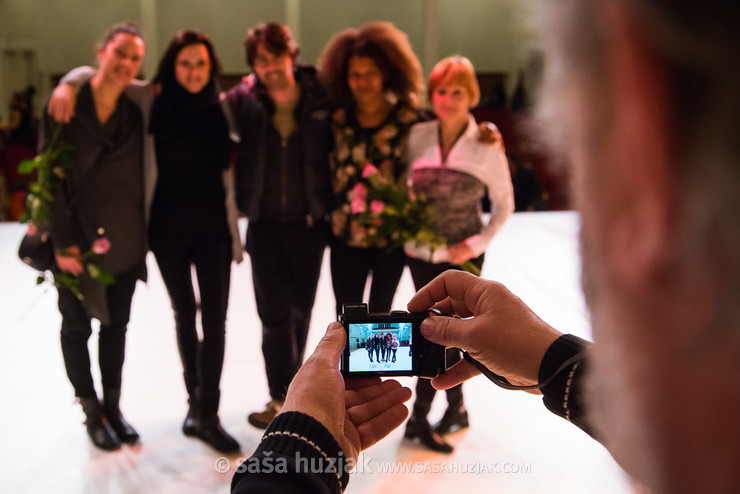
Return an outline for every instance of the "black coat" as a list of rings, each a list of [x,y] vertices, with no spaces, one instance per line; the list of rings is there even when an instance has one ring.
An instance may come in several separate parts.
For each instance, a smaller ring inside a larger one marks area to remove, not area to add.
[[[259,220],[267,167],[276,165],[267,161],[267,155],[277,156],[281,152],[273,148],[280,145],[280,139],[268,139],[275,108],[264,87],[255,76],[251,76],[227,92],[227,97],[233,109],[241,138],[237,153],[236,180],[236,191],[238,208],[251,220]],[[329,156],[334,147],[330,121],[330,110],[325,91],[316,78],[316,70],[309,66],[296,66],[295,78],[301,89],[300,100],[295,110],[297,139],[289,139],[289,145],[301,148],[287,150],[288,156],[300,156],[302,160],[303,185],[307,209],[306,214],[316,221],[327,219],[331,194]],[[273,147],[268,154],[268,145]]]

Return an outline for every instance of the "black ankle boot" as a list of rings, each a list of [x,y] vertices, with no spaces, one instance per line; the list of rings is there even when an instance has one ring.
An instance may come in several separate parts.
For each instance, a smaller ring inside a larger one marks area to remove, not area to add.
[[[235,453],[240,451],[239,443],[222,428],[219,418],[217,414],[220,400],[220,391],[201,391],[199,398],[200,415],[197,430],[197,437],[204,441],[218,451],[224,453]]]
[[[455,449],[446,442],[432,430],[425,416],[420,416],[414,413],[408,421],[404,437],[413,440],[418,439],[421,444],[431,450],[449,454]]]
[[[96,447],[108,451],[113,451],[121,448],[121,443],[116,433],[109,424],[103,413],[102,407],[96,396],[93,398],[79,398],[80,403],[86,416],[85,424],[89,438]]]
[[[200,401],[199,384],[198,374],[184,373],[185,386],[189,396],[188,401],[189,406],[187,414],[182,426],[182,430],[183,434],[189,437],[197,436],[197,431],[200,412],[199,399]]]
[[[182,431],[184,435],[191,437],[196,436],[199,423],[199,412],[196,399],[192,397],[188,400],[189,406],[187,414],[182,426]]]
[[[140,437],[136,430],[125,420],[121,413],[119,408],[120,396],[120,389],[104,390],[104,394],[103,409],[106,417],[111,427],[115,432],[121,442],[129,444],[133,444],[137,442]]]
[[[224,453],[236,453],[240,451],[240,446],[238,442],[223,429],[218,416],[214,414],[207,417],[201,417],[198,424],[197,433],[197,437],[204,441],[218,451]]]
[[[433,426],[433,429],[437,434],[442,435],[455,432],[464,428],[469,427],[469,420],[467,411],[463,405],[457,406],[449,406],[445,412],[441,420]]]

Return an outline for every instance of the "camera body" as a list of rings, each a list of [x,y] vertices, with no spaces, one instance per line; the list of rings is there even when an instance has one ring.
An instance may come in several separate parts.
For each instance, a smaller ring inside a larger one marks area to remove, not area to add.
[[[347,332],[347,344],[343,353],[340,365],[341,374],[346,377],[411,376],[431,378],[444,373],[446,368],[445,347],[428,341],[420,334],[420,325],[433,311],[414,313],[403,311],[392,311],[391,313],[369,314],[367,304],[344,304],[342,313],[338,319]]]

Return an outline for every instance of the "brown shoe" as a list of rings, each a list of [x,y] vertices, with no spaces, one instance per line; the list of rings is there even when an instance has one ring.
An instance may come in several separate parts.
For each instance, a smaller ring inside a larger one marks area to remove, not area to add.
[[[280,411],[284,402],[276,400],[272,400],[267,403],[264,411],[260,412],[255,412],[248,415],[248,422],[252,425],[260,429],[265,429]]]

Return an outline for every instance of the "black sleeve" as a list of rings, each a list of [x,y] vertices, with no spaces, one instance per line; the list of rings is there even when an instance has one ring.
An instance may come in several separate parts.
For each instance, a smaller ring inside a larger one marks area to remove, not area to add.
[[[551,382],[542,388],[544,405],[552,412],[573,423],[593,437],[593,431],[586,418],[583,393],[584,379],[587,368],[588,361],[585,355],[561,371],[557,375]],[[541,382],[553,375],[562,364],[567,360],[590,347],[591,343],[575,336],[566,334],[559,337],[547,350],[539,369],[539,381]]]
[[[59,179],[53,189],[53,200],[48,202],[49,226],[55,250],[65,249],[77,244],[77,240],[73,218],[73,212],[68,202],[68,180],[75,176],[75,171],[67,168],[64,173],[65,178]],[[46,106],[44,112],[44,117],[41,121],[41,128],[38,147],[39,153],[45,152],[51,144],[52,137],[58,126],[46,112]],[[50,166],[63,166],[55,163]],[[53,176],[50,180],[57,180]]]
[[[340,493],[345,489],[349,479],[349,465],[338,443],[325,427],[311,416],[298,412],[287,412],[277,416],[268,427],[254,454],[240,465],[232,481],[231,492],[235,494],[263,493],[298,493],[333,494]]]

